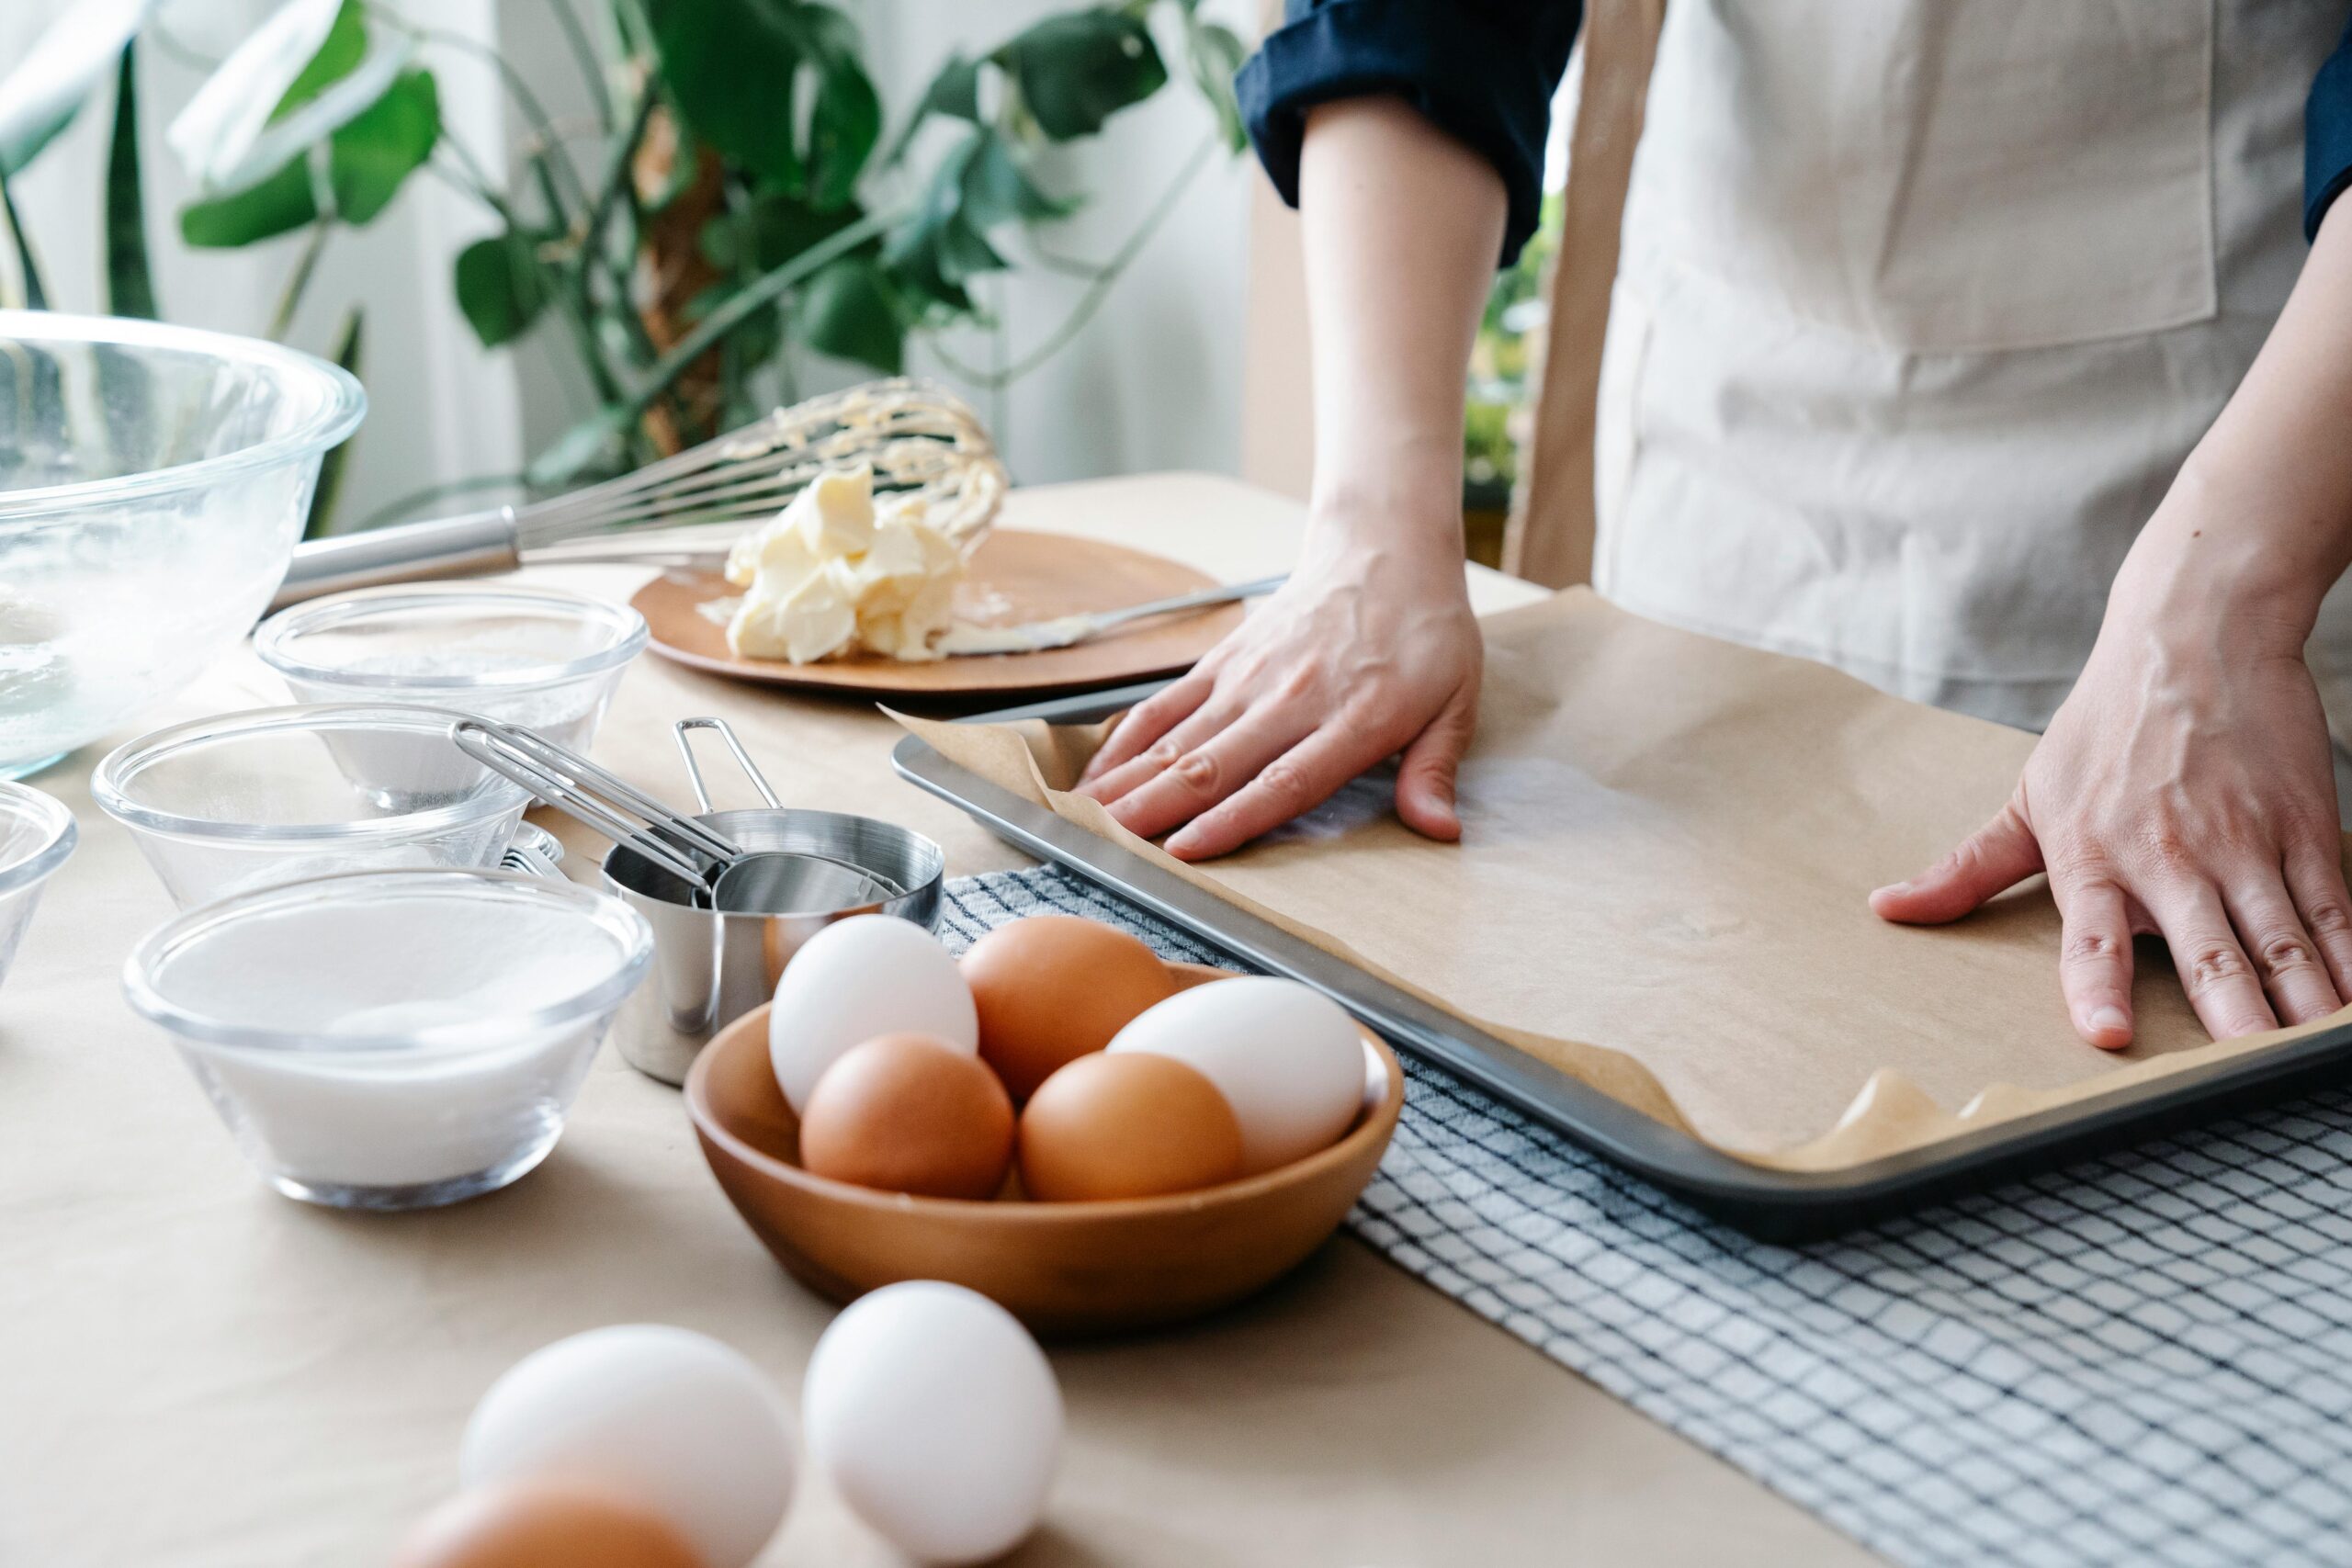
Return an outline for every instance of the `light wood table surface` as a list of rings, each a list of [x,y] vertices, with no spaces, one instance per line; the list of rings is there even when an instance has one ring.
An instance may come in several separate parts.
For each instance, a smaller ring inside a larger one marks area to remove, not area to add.
[[[603,1054],[554,1157],[511,1190],[445,1211],[393,1217],[326,1213],[276,1197],[250,1172],[168,1043],[121,1001],[118,976],[131,944],[170,909],[127,834],[90,806],[85,778],[106,745],[86,749],[32,782],[68,801],[82,823],[83,847],[53,882],[0,1001],[0,1565],[9,1568],[350,1568],[381,1562],[405,1526],[453,1488],[458,1434],[474,1399],[513,1359],[558,1337],[610,1322],[668,1321],[716,1333],[753,1357],[794,1397],[808,1349],[833,1310],[786,1278],[727,1207],[697,1153],[676,1094]],[[1344,1238],[1258,1301],[1180,1333],[1054,1349],[1071,1422],[1048,1527],[1012,1561],[1042,1565],[1770,1564],[1826,1568],[1869,1559],[1827,1528]],[[740,727],[789,803],[887,816],[944,842],[955,874],[1023,865],[1024,858],[889,773],[895,728],[859,702],[788,697],[689,672],[649,656],[629,672],[595,750],[644,784],[685,798],[667,726],[688,713],[721,713]],[[1222,479],[1158,476],[1017,491],[1006,525],[1091,535],[1159,551],[1231,581],[1286,568],[1303,521],[1294,503]],[[805,1484],[764,1568],[897,1562],[819,1486]],[[247,652],[137,728],[285,698]],[[625,597],[642,573],[576,567],[526,576]],[[1531,597],[1524,584],[1476,570],[1475,595],[1489,610]],[[602,847],[565,827],[579,875]]]

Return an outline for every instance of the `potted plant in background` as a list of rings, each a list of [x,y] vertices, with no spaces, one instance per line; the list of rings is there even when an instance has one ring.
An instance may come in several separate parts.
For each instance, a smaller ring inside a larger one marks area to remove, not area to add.
[[[594,109],[593,127],[559,127],[523,73],[473,39],[416,24],[390,2],[289,0],[217,65],[166,134],[201,189],[175,218],[189,245],[232,248],[304,231],[271,331],[281,336],[334,235],[376,219],[418,175],[447,179],[479,203],[484,231],[449,259],[456,301],[485,345],[509,344],[543,321],[559,322],[595,412],[533,457],[526,472],[438,488],[561,488],[679,449],[756,415],[767,378],[793,395],[795,355],[802,349],[896,373],[910,337],[989,321],[971,282],[1013,266],[1005,236],[1022,232],[1023,264],[1076,275],[1083,286],[1063,322],[998,369],[949,364],[975,386],[1003,386],[1041,364],[1081,329],[1203,166],[1245,145],[1230,83],[1244,49],[1233,31],[1199,14],[1197,0],[1130,0],[1050,14],[976,57],[952,57],[891,128],[847,13],[805,0],[614,0],[592,13],[549,0]],[[7,197],[7,184],[111,78],[114,120],[105,196],[107,301],[116,314],[159,314],[145,243],[137,128],[139,51],[181,48],[155,18],[156,0],[79,0],[0,84],[0,207],[28,304],[41,303],[40,261]],[[1113,255],[1093,263],[1057,254],[1036,233],[1076,210],[1079,195],[1049,188],[1035,168],[1045,148],[1099,133],[1112,117],[1157,95],[1171,79],[1165,39],[1211,113],[1200,147]],[[510,159],[494,159],[447,132],[428,47],[487,53],[526,136]],[[347,368],[363,368],[364,307],[352,307],[331,351]],[[334,531],[335,470],[322,474],[310,531]],[[954,133],[916,140],[933,122]]]

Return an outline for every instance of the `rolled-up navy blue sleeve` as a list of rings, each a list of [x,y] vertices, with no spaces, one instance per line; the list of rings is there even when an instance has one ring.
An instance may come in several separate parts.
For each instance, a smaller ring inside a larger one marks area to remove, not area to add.
[[[1306,110],[1318,104],[1360,96],[1392,95],[1404,98],[1439,128],[1491,161],[1508,189],[1509,215],[1500,264],[1509,265],[1539,224],[1544,159],[1551,106],[1582,17],[1582,0],[1286,0],[1284,25],[1271,34],[1236,79],[1239,101],[1261,160],[1283,199],[1295,206]]]
[[[2348,21],[2344,38],[2318,74],[2308,98],[2306,120],[2306,233],[2313,240],[2331,203],[2352,185],[2352,21]]]

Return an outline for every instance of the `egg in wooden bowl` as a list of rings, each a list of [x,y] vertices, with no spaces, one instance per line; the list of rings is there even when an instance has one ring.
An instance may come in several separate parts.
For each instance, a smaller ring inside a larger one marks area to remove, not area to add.
[[[1405,1095],[1402,1069],[1388,1046],[1359,1028],[1365,1060],[1364,1096],[1352,1122],[1333,1143],[1279,1167],[1208,1188],[1156,1197],[1052,1202],[1027,1201],[1016,1190],[989,1201],[911,1196],[820,1178],[801,1168],[797,1118],[780,1088],[770,1057],[769,1009],[740,1018],[702,1049],[685,1082],[684,1099],[705,1156],[725,1193],[758,1237],[797,1279],[841,1301],[899,1280],[931,1279],[965,1285],[998,1301],[1038,1334],[1080,1335],[1147,1328],[1198,1316],[1257,1292],[1302,1261],[1338,1228],[1374,1174],[1396,1128]],[[1170,963],[1169,976],[1180,991],[1231,978],[1224,970]]]

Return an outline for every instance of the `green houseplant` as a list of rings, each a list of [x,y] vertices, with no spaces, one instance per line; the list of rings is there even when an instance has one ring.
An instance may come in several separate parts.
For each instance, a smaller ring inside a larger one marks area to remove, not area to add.
[[[1082,286],[1066,321],[998,369],[953,367],[975,385],[999,385],[1044,362],[1084,323],[1201,167],[1245,144],[1230,86],[1241,40],[1187,0],[1127,0],[1052,13],[975,57],[952,57],[892,125],[848,12],[808,0],[600,0],[594,11],[548,0],[594,109],[592,125],[558,125],[532,83],[502,55],[487,53],[526,135],[508,159],[465,146],[445,129],[428,46],[485,53],[477,40],[416,25],[391,2],[290,0],[214,69],[166,137],[201,186],[175,220],[189,245],[232,248],[305,232],[272,330],[283,333],[322,249],[341,229],[369,223],[418,175],[448,180],[481,207],[484,231],[450,260],[456,299],[484,344],[508,344],[543,322],[559,323],[595,412],[500,482],[557,488],[697,441],[753,415],[763,374],[790,390],[797,355],[812,352],[894,373],[911,337],[989,321],[973,280],[1023,264],[1074,275]],[[40,265],[6,186],[111,77],[115,116],[105,203],[109,309],[154,315],[137,137],[139,51],[184,48],[154,17],[156,0],[79,0],[0,84],[0,206],[28,303],[41,301]],[[1122,247],[1099,263],[1058,254],[1040,232],[1075,210],[1079,198],[1040,177],[1039,158],[1052,145],[1090,136],[1169,84],[1171,51],[1210,112],[1201,146]],[[361,359],[363,317],[354,308],[334,350],[349,366]],[[332,475],[312,527],[328,527]]]

